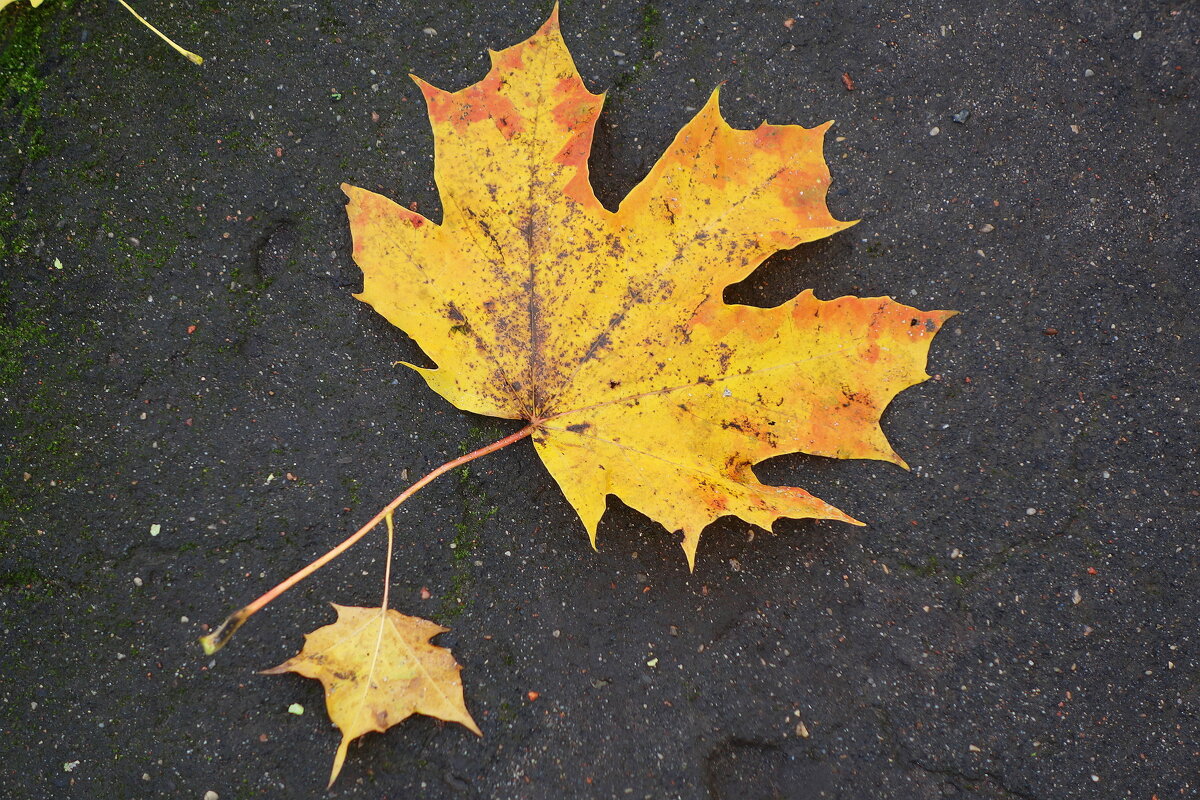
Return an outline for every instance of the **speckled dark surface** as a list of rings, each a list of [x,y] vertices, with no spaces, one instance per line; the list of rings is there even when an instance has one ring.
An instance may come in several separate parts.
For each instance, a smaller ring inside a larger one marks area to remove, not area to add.
[[[565,3],[562,27],[589,88],[610,91],[591,163],[599,197],[615,205],[717,83],[732,124],[837,122],[827,142],[834,215],[864,220],[849,232],[774,258],[728,296],[765,306],[812,286],[820,297],[890,294],[919,307],[960,309],[931,351],[932,380],[899,396],[883,426],[913,468],[788,456],[759,470],[767,481],[797,483],[870,523],[867,527],[782,521],[774,537],[728,519],[708,531],[692,575],[671,535],[614,500],[601,528],[599,554],[526,442],[427,489],[398,518],[395,606],[446,623],[483,738],[419,717],[354,746],[332,798],[428,798],[1186,798],[1200,793],[1197,416],[1197,7],[1189,2],[671,3]],[[141,13],[210,60],[197,68],[175,55],[112,3],[4,8],[0,360],[3,488],[0,533],[0,797],[10,798],[321,798],[335,744],[315,681],[255,674],[298,650],[302,633],[333,619],[327,603],[376,604],[384,549],[376,536],[256,618],[213,660],[194,644],[201,631],[339,539],[425,470],[516,428],[454,410],[394,361],[423,358],[413,344],[350,294],[358,285],[338,183],[371,187],[437,218],[429,133],[410,71],[451,90],[483,76],[487,50],[526,38],[550,11],[547,3],[137,3]]]

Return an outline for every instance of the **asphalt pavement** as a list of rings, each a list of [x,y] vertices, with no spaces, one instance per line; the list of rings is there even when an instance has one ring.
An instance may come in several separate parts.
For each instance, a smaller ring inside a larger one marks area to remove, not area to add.
[[[330,604],[378,604],[384,538],[375,535],[253,619],[224,651],[207,658],[195,642],[208,627],[351,532],[420,474],[520,427],[455,410],[395,361],[425,362],[414,343],[350,294],[361,289],[339,187],[345,180],[439,217],[430,134],[413,74],[452,90],[483,78],[488,52],[526,39],[550,13],[548,2],[137,2],[138,11],[207,62],[188,63],[111,2],[18,2],[0,10],[0,796],[7,798],[479,798],[1159,800],[1200,796],[1200,577],[1198,465],[1197,79],[1200,9],[1191,2],[564,2],[561,27],[589,89],[608,92],[590,163],[597,195],[614,208],[717,85],[731,124],[836,122],[826,141],[834,216],[863,221],[847,232],[776,256],[725,295],[732,301],[773,306],[810,287],[820,297],[889,295],[923,309],[958,309],[931,349],[928,381],[899,395],[882,425],[911,472],[886,463],[785,456],[757,469],[764,481],[803,486],[868,525],[781,521],[773,535],[726,517],[706,533],[692,574],[672,534],[612,498],[594,552],[576,515],[525,441],[442,478],[398,513],[393,606],[452,628],[438,640],[463,664],[467,704],[485,736],[419,716],[352,746],[338,784],[324,789],[336,743],[316,681],[258,674],[300,650],[303,633],[334,620]]]

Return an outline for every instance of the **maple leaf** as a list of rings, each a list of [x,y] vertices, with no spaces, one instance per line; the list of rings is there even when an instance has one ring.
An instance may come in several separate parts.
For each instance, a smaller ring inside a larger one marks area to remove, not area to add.
[[[414,339],[438,367],[415,368],[433,390],[464,411],[528,421],[536,451],[586,526],[592,545],[610,493],[681,536],[690,568],[704,527],[728,514],[770,530],[779,517],[859,521],[800,488],[763,485],[752,471],[756,462],[785,453],[886,460],[904,466],[879,427],[880,416],[896,393],[929,377],[924,369],[931,340],[952,311],[921,311],[884,297],[819,300],[810,290],[773,309],[725,304],[721,293],[779,250],[834,234],[855,223],[834,220],[824,202],[830,176],[821,151],[826,124],[813,129],[764,123],[752,131],[734,130],[721,118],[716,91],[614,213],[598,203],[589,181],[587,160],[603,97],[587,91],[560,34],[557,10],[526,42],[491,54],[491,68],[482,82],[450,93],[415,78],[424,94],[435,139],[435,175],[444,213],[439,225],[373,192],[344,184],[356,260],[364,274],[363,300]]]
[[[459,666],[448,649],[430,644],[430,638],[448,630],[432,622],[385,608],[363,608],[332,604],[338,615],[337,621],[307,634],[302,652],[280,665],[262,672],[269,675],[291,671],[323,682],[328,713],[342,733],[329,781],[330,787],[339,775],[350,741],[371,731],[383,732],[416,712],[463,725],[478,735],[483,735],[465,707]]]

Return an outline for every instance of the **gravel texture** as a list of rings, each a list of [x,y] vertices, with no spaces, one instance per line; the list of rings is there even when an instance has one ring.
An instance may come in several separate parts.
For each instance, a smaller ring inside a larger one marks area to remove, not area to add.
[[[399,514],[394,605],[453,628],[439,639],[463,663],[468,703],[485,736],[419,717],[353,746],[338,785],[323,792],[336,740],[315,681],[256,674],[299,650],[302,633],[333,620],[328,603],[377,604],[384,546],[377,535],[259,615],[214,659],[194,644],[204,629],[341,538],[427,469],[516,429],[455,410],[394,361],[424,358],[407,338],[350,295],[358,286],[339,183],[371,187],[437,218],[430,135],[410,71],[451,90],[483,77],[487,51],[525,39],[550,12],[546,2],[138,3],[139,12],[209,60],[199,68],[177,56],[115,4],[52,1],[3,9],[0,64],[0,427],[0,796],[16,798],[814,798],[1177,799],[1200,794],[1200,551],[1197,546],[1197,140],[1198,6],[1185,2],[565,2],[562,27],[589,88],[609,91],[591,163],[599,197],[611,207],[630,189],[717,83],[732,124],[837,122],[827,141],[835,216],[864,220],[850,231],[775,257],[728,297],[771,306],[810,286],[822,297],[889,294],[919,307],[960,309],[930,353],[932,380],[899,396],[883,425],[912,472],[881,463],[785,457],[760,468],[764,480],[801,484],[870,526],[781,521],[774,536],[727,518],[706,534],[692,575],[671,535],[614,499],[601,529],[599,553],[526,442],[434,483]]]

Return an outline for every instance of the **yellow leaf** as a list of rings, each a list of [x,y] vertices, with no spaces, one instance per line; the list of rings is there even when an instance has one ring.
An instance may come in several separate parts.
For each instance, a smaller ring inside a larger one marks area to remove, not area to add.
[[[826,124],[811,129],[765,123],[751,131],[734,130],[721,118],[716,91],[614,213],[600,206],[589,182],[587,160],[603,97],[587,91],[561,38],[556,10],[536,34],[522,43],[491,55],[492,67],[481,83],[450,93],[419,80],[435,137],[435,175],[445,215],[438,224],[375,193],[345,185],[356,261],[365,273],[362,299],[415,339],[438,367],[418,370],[430,387],[462,410],[531,422],[537,452],[579,514],[593,542],[610,493],[682,536],[681,543],[692,566],[702,529],[719,517],[732,514],[769,530],[778,517],[858,521],[800,488],[762,485],[752,465],[775,455],[799,452],[831,457],[883,459],[904,466],[879,427],[880,414],[898,392],[929,377],[924,370],[930,341],[951,311],[920,311],[884,297],[819,300],[809,291],[774,309],[725,304],[723,288],[744,279],[769,255],[850,227],[830,215],[824,198],[831,179],[821,151]]]
[[[341,769],[350,741],[370,731],[383,732],[416,712],[463,725],[478,735],[482,734],[465,707],[459,666],[448,649],[431,645],[430,638],[448,630],[424,619],[407,616],[391,609],[351,607],[333,604],[338,614],[337,621],[306,635],[303,651],[281,665],[264,671],[266,675],[291,671],[323,682],[329,716],[343,734],[335,758],[329,784],[333,783]]]

